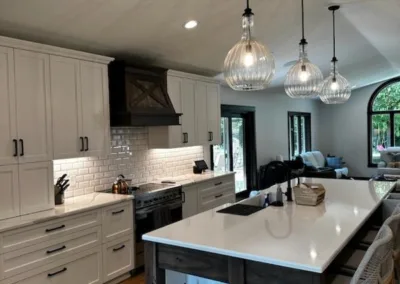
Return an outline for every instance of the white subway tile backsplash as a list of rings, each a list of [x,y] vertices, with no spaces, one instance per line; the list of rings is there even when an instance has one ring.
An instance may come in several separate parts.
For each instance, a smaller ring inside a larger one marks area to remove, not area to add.
[[[159,178],[171,176],[177,176],[192,173],[193,160],[203,159],[203,147],[199,146],[194,147],[171,149],[148,149],[147,128],[111,128],[111,154],[106,157],[92,157],[61,160],[54,160],[54,175],[55,179],[67,172],[70,182],[70,186],[66,192],[65,198],[77,196],[111,188],[112,183],[119,174],[123,174],[127,178],[131,178],[133,184],[149,182]]]

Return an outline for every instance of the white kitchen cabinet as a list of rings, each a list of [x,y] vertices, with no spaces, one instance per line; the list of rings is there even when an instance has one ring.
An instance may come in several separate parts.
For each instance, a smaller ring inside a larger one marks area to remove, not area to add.
[[[0,185],[1,183],[0,192],[0,219],[10,218],[20,215],[19,192],[18,167],[18,165],[10,165],[8,166],[0,166]]]
[[[184,201],[182,211],[183,217],[184,219],[192,216],[197,214],[198,212],[198,194],[197,185],[190,185],[188,186],[183,186],[183,188],[182,188],[185,198],[185,203]]]
[[[13,50],[12,48],[0,47],[0,124],[0,165],[16,164],[18,161],[16,150],[17,137],[16,120],[15,103],[14,80],[14,65]]]
[[[200,145],[220,144],[220,101],[219,84],[213,80],[205,77],[173,71],[169,71],[167,81],[168,93],[175,110],[178,113],[182,113],[179,126],[171,126],[149,127],[149,146],[152,148],[173,148]]]
[[[79,60],[57,56],[50,56],[51,76],[51,87],[52,115],[54,159],[63,159],[81,156],[84,150],[82,128],[82,108],[80,99],[79,68]]]
[[[109,153],[110,149],[110,138],[109,107],[108,84],[108,70],[106,65],[90,62],[80,61],[81,90],[82,114],[82,126],[84,137],[86,156],[103,156]]]
[[[28,163],[19,165],[19,185],[20,205],[21,214],[28,214],[53,208],[54,204],[53,170],[52,162],[41,162],[39,163]]]
[[[51,116],[50,87],[50,72],[49,55],[35,52],[20,50],[14,50],[16,107],[18,140],[18,153],[19,163],[50,161],[53,157],[52,153]]]
[[[182,81],[182,87],[181,85],[182,90],[181,94],[182,106],[182,120],[181,118],[182,126],[183,142],[183,146],[190,146],[197,145],[195,138],[196,137],[195,132],[195,91],[196,85],[195,81],[188,79],[183,78]]]
[[[207,126],[209,138],[209,145],[217,145],[221,144],[221,112],[220,93],[220,89],[219,84],[214,84],[208,83],[207,86]]]
[[[64,57],[56,56],[51,56],[51,89],[53,120],[54,159],[61,159],[85,156],[103,156],[107,154],[109,150],[109,122],[107,117],[108,113],[107,69],[105,65],[96,63],[86,62]]]

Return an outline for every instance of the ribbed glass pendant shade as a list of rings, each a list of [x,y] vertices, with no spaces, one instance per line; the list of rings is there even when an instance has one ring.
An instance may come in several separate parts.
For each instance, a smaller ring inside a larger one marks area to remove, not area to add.
[[[228,53],[224,62],[224,76],[227,83],[232,89],[239,91],[249,91],[265,89],[273,78],[275,71],[275,62],[271,53],[268,48],[256,40],[253,35],[253,29],[254,23],[253,16],[245,13],[242,20],[243,34],[241,39]]]
[[[339,10],[340,6],[335,5],[328,8],[332,12],[333,24],[333,57],[331,61],[331,72],[329,76],[324,80],[322,88],[320,97],[321,101],[327,104],[341,104],[347,102],[351,95],[351,88],[349,83],[343,76],[338,73],[336,53],[336,41],[335,18],[335,11]]]
[[[310,62],[307,57],[307,44],[300,44],[300,54],[299,59],[295,65],[291,67],[291,68],[287,74],[284,84],[285,90],[288,96],[292,98],[314,98],[318,97],[321,91],[323,79],[323,75],[319,68],[315,65]]]
[[[324,80],[320,97],[321,101],[327,104],[341,104],[347,102],[351,95],[351,87],[348,81],[341,75],[337,71],[337,66],[333,61],[332,66],[332,70],[329,76]]]

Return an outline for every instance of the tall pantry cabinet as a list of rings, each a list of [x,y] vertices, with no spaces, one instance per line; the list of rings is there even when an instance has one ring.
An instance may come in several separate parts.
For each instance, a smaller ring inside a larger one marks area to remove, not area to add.
[[[70,158],[107,153],[109,140],[108,97],[107,64],[113,59],[4,37],[0,37],[0,186],[0,219],[8,218],[54,208],[53,167],[52,160],[56,158]],[[86,96],[84,100],[81,96]]]

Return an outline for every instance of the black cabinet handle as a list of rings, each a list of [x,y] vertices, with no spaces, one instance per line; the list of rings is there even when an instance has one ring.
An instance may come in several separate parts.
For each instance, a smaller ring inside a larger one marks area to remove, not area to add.
[[[118,211],[112,212],[112,215],[116,215],[124,212],[126,210],[123,209]]]
[[[213,140],[212,136],[212,132],[210,131],[209,133],[208,131],[209,137],[208,141],[211,142]]]
[[[184,132],[186,133],[183,133],[183,143],[188,143],[188,133]]]
[[[213,136],[213,132],[211,132],[211,141],[215,140],[214,139]]]
[[[21,146],[21,152],[20,156],[24,156],[24,143],[23,139],[19,139]]]
[[[45,253],[50,254],[66,249],[66,246],[65,245],[61,247],[53,250],[49,250]]]
[[[67,271],[67,268],[64,267],[64,268],[58,271],[53,273],[49,273],[48,276],[48,277],[52,277],[64,272]]]
[[[89,138],[87,137],[85,137],[86,142],[86,146],[85,151],[88,151],[89,149]]]
[[[186,199],[186,196],[184,191],[182,191],[182,195],[183,199],[182,203],[185,203]]]
[[[62,229],[66,227],[65,225],[61,225],[61,226],[53,228],[47,229],[44,231],[47,233]]]
[[[218,194],[220,195],[216,195],[215,198],[219,198],[223,196],[223,194]]]
[[[84,150],[84,138],[82,137],[80,137],[81,143],[81,147],[80,151],[83,152]]]
[[[15,139],[13,139],[14,147],[14,155],[12,156],[17,157],[18,155],[18,141]]]
[[[123,245],[118,248],[114,248],[113,251],[115,252],[121,250],[125,248],[125,245]]]
[[[221,185],[223,182],[219,182],[217,183],[213,184],[216,186],[217,186]]]

